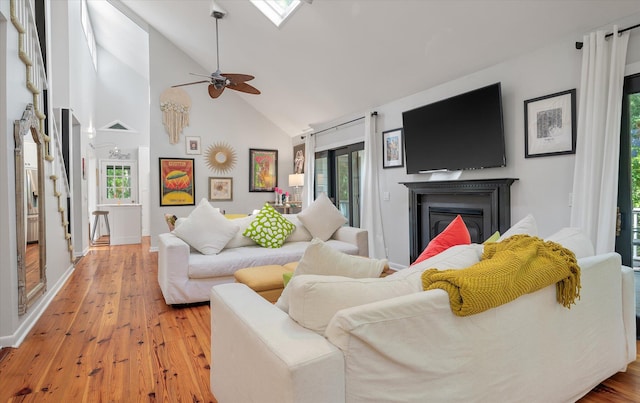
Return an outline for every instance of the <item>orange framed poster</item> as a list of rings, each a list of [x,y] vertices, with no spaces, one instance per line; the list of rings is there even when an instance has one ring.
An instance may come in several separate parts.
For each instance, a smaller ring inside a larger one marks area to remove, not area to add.
[[[195,205],[194,159],[164,158],[159,158],[160,196],[160,206],[174,206]]]

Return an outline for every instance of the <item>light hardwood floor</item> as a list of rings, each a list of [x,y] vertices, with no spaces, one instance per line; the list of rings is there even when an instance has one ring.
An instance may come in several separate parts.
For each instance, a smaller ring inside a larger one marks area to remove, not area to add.
[[[76,270],[19,348],[6,350],[0,356],[0,402],[161,402],[217,402],[209,389],[210,337],[209,305],[190,306],[177,309],[165,305],[157,281],[157,253],[149,253],[149,239],[145,238],[142,245],[106,246],[94,247],[76,266]],[[584,397],[580,402],[640,402],[640,362],[636,361],[623,373],[618,373]]]

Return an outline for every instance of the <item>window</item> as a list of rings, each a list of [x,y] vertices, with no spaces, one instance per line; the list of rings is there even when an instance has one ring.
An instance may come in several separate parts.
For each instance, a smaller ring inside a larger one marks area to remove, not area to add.
[[[134,203],[137,199],[137,175],[135,161],[111,160],[101,160],[101,203],[106,204]]]
[[[251,0],[251,3],[255,6],[278,27],[287,19],[300,4],[300,0]]]
[[[97,48],[96,41],[88,10],[87,0],[81,0],[81,22],[84,33],[88,44],[89,50],[92,60],[94,67],[97,71]]]
[[[315,153],[315,195],[325,192],[343,214],[349,221],[349,226],[360,227],[360,192],[362,172],[364,164],[364,143],[361,142],[344,147]]]

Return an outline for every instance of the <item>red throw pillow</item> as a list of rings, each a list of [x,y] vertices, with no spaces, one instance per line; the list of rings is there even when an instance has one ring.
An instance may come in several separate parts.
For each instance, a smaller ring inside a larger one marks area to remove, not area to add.
[[[414,265],[420,262],[438,254],[443,251],[453,246],[471,244],[470,234],[461,216],[459,214],[443,231],[430,241],[428,245],[416,260],[411,264]]]

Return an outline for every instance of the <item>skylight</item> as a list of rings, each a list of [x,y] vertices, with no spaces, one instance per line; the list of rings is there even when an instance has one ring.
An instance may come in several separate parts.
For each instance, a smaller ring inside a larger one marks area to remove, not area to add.
[[[251,3],[255,6],[278,27],[287,19],[300,4],[300,0],[251,0]]]

